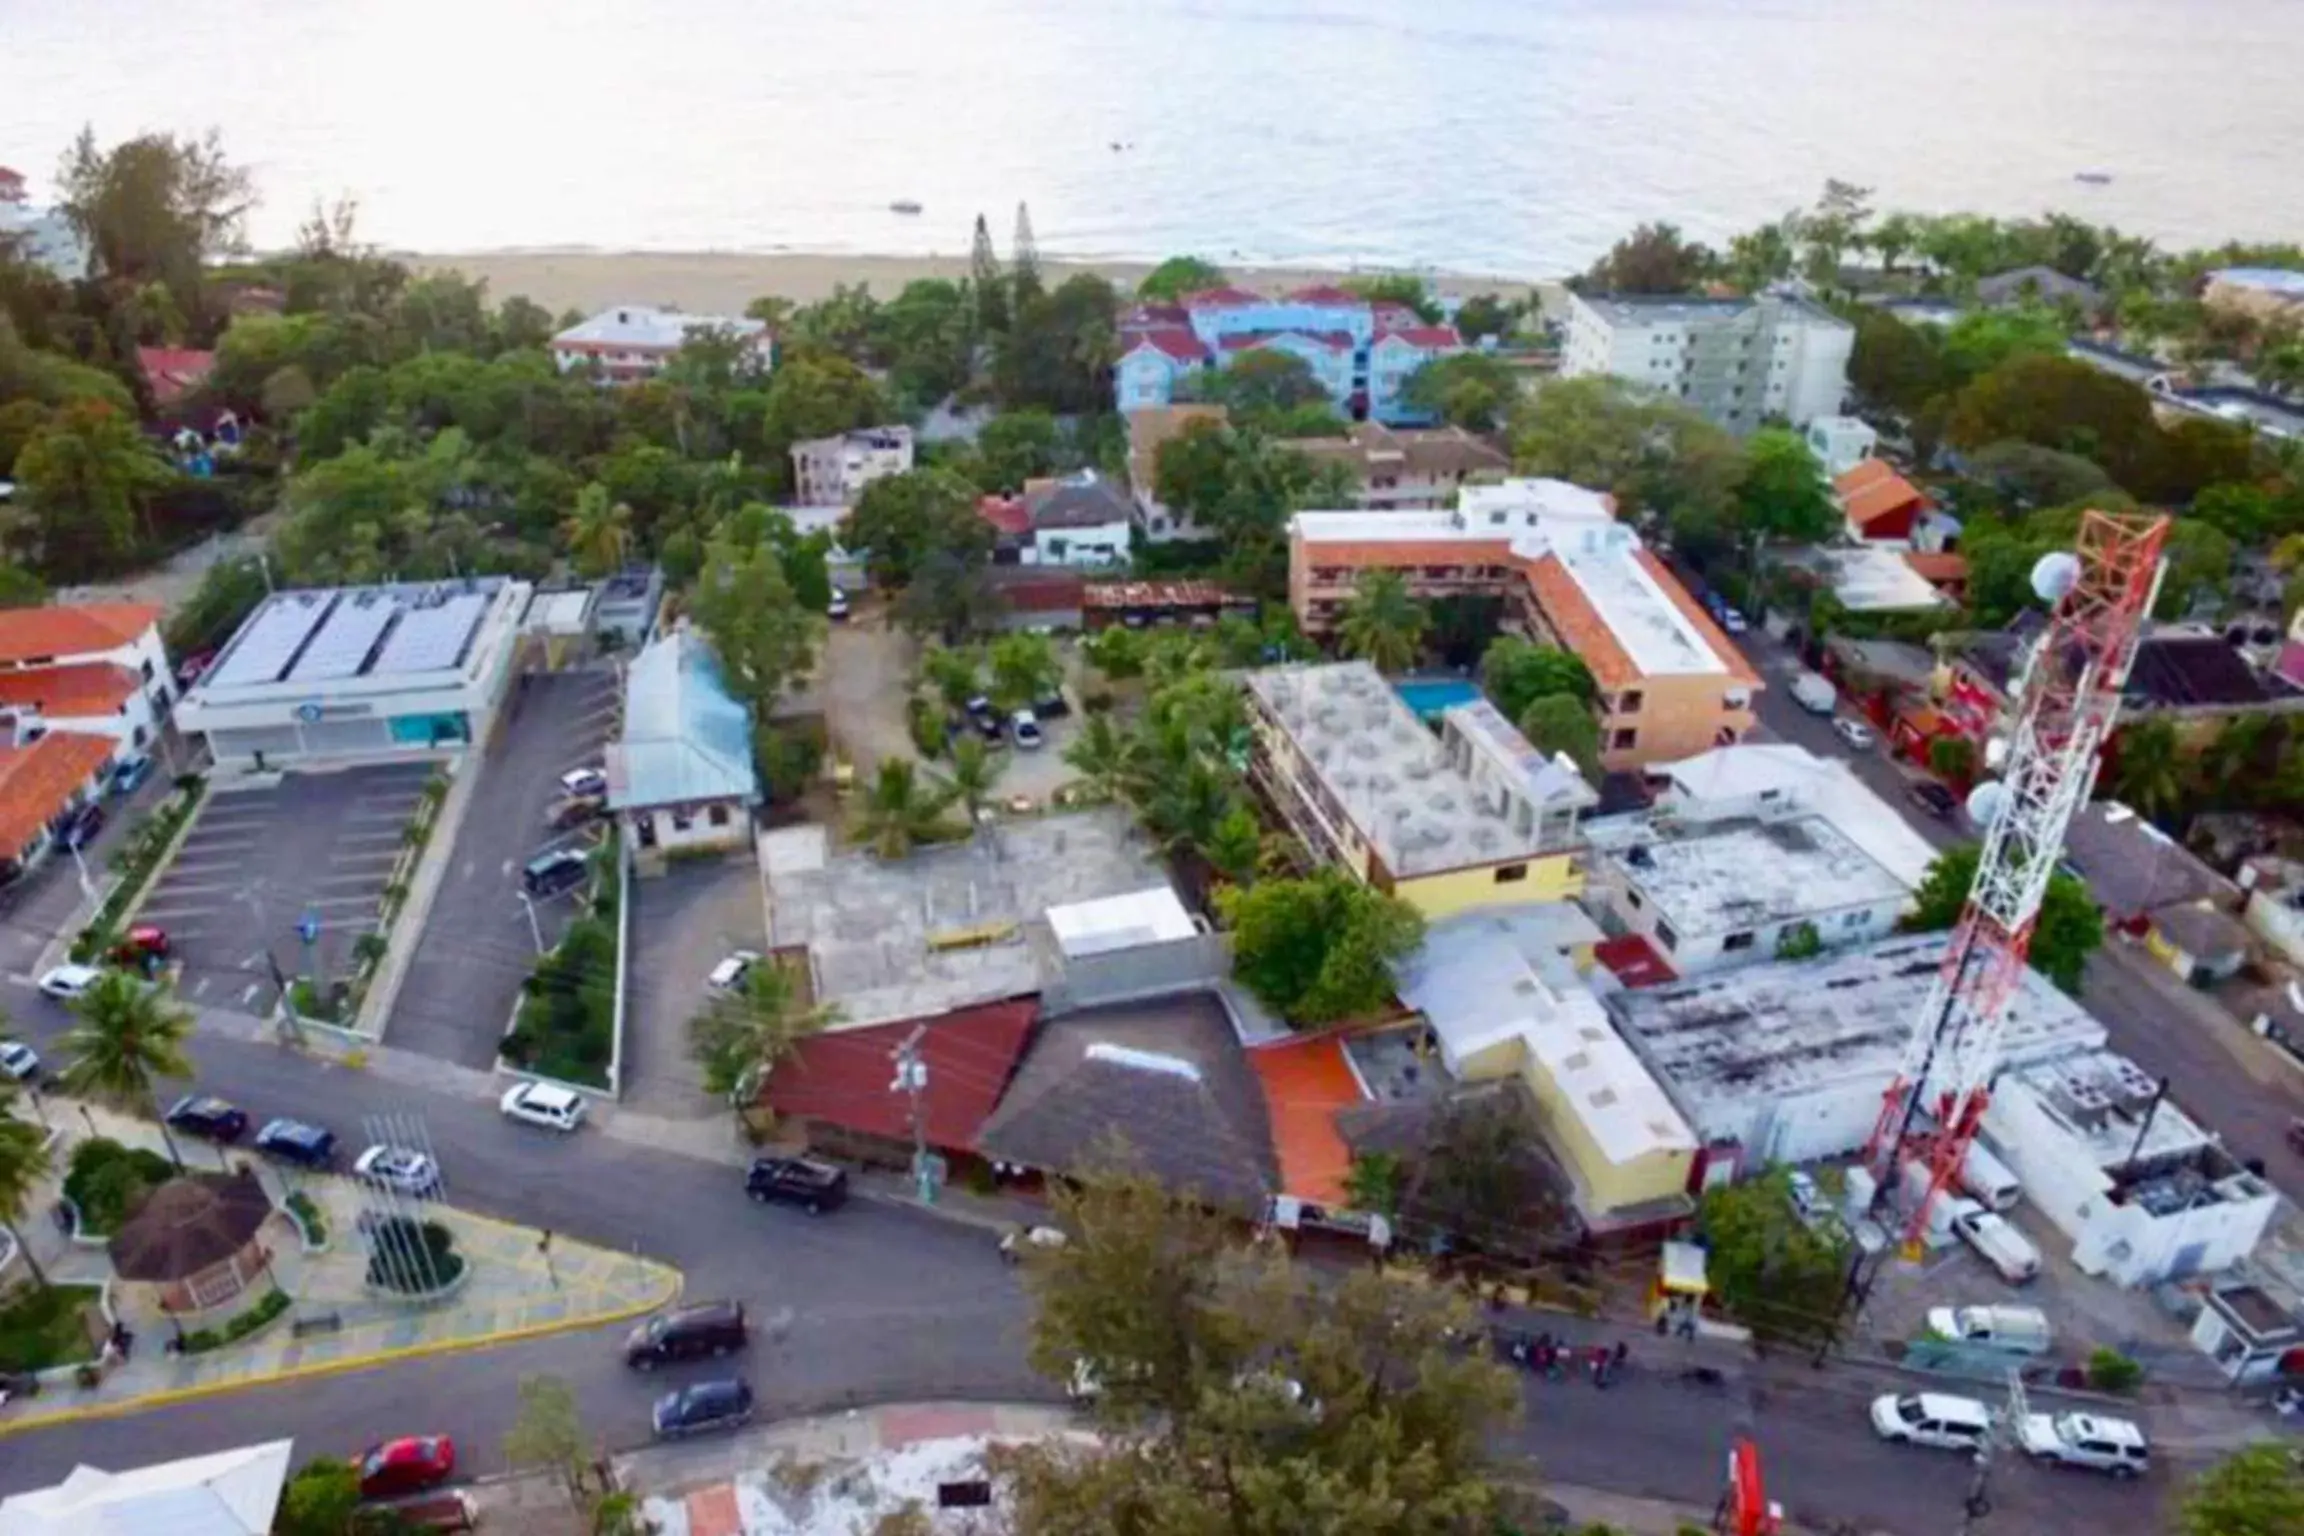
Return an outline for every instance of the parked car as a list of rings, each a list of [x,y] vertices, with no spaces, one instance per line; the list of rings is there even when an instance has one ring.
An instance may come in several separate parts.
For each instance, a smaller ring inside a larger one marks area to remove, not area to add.
[[[831,593],[826,611],[826,617],[833,622],[843,622],[850,617],[851,609],[847,595],[840,589],[834,588]]]
[[[718,990],[734,990],[742,986],[751,967],[762,959],[759,952],[748,949],[738,949],[731,952],[713,967],[707,978],[708,986]]]
[[[218,1097],[207,1095],[188,1095],[176,1101],[166,1112],[164,1119],[167,1126],[220,1143],[235,1143],[248,1130],[249,1118],[246,1112]]]
[[[2018,1441],[2035,1461],[2101,1471],[2120,1478],[2135,1478],[2149,1469],[2148,1440],[2136,1425],[2124,1419],[2081,1413],[2028,1414],[2018,1424]]]
[[[1067,717],[1071,711],[1069,703],[1060,688],[1034,701],[1031,707],[1035,716],[1041,719],[1058,719]]]
[[[1009,734],[1016,747],[1022,750],[1036,750],[1043,745],[1045,738],[1034,712],[1030,709],[1019,709],[1010,717]]]
[[[1847,717],[1834,717],[1833,730],[1851,749],[1858,751],[1868,750],[1876,743],[1877,737],[1871,727],[1864,723]]]
[[[563,848],[547,853],[529,861],[523,869],[523,889],[532,898],[546,898],[566,892],[583,883],[587,873],[587,859],[581,851]]]
[[[141,924],[130,927],[112,948],[109,956],[115,964],[138,967],[167,959],[172,952],[172,942],[167,932],[156,925]]]
[[[1815,715],[1830,715],[1836,707],[1839,693],[1830,680],[1815,672],[1803,670],[1795,677],[1790,690],[1792,697],[1804,709]]]
[[[1952,820],[1959,809],[1958,797],[1946,786],[1934,780],[1913,780],[1908,790],[1909,797],[1925,811],[1940,820]]]
[[[110,777],[110,790],[114,795],[124,797],[133,793],[150,777],[154,767],[154,760],[148,756],[128,760],[115,766]]]
[[[988,742],[996,743],[1002,738],[1003,722],[998,712],[990,708],[988,701],[971,699],[967,719],[981,738]],[[981,702],[986,706],[981,713],[974,707]]]
[[[804,1158],[765,1156],[755,1158],[746,1175],[746,1191],[753,1200],[763,1203],[774,1201],[797,1205],[813,1215],[839,1207],[847,1199],[848,1183],[845,1171],[834,1166]]]
[[[2031,1357],[2047,1354],[2052,1344],[2052,1329],[2046,1314],[2038,1308],[2007,1305],[1932,1307],[1927,1314],[1928,1329],[1945,1339],[2009,1354]]]
[[[1990,1211],[1979,1210],[1959,1215],[1952,1222],[1954,1232],[1983,1258],[2004,1280],[2013,1285],[2024,1285],[2037,1277],[2041,1266],[2038,1251],[2026,1237],[2002,1217]]]
[[[274,1119],[261,1126],[252,1145],[258,1152],[308,1168],[323,1169],[334,1165],[338,1139],[333,1132],[317,1125],[290,1119]]]
[[[354,1174],[398,1192],[421,1197],[434,1194],[439,1190],[440,1176],[437,1164],[428,1155],[409,1149],[380,1144],[372,1146],[362,1152],[354,1164]]]
[[[64,848],[76,850],[86,848],[102,830],[106,820],[105,812],[99,802],[89,801],[69,811],[59,823],[56,830],[57,841]]]
[[[20,1040],[0,1040],[0,1074],[16,1081],[24,1081],[32,1078],[40,1069],[40,1058],[33,1048]]]
[[[50,997],[68,1001],[84,995],[104,974],[96,968],[79,964],[63,964],[43,974],[38,983],[38,990]]]
[[[1874,1400],[1869,1413],[1875,1432],[1887,1441],[1974,1453],[1992,1431],[1991,1411],[1980,1401],[1955,1395],[1927,1393],[1881,1396]]]
[[[569,831],[589,824],[605,815],[604,802],[596,797],[568,795],[557,799],[547,812],[547,823],[550,829],[557,832]]]
[[[562,1132],[573,1132],[582,1123],[587,1105],[582,1096],[569,1089],[527,1080],[507,1090],[500,1100],[500,1110],[507,1117]]]
[[[661,1438],[676,1438],[717,1430],[738,1428],[750,1421],[753,1411],[753,1394],[748,1384],[741,1379],[731,1378],[702,1382],[668,1393],[655,1404],[652,1415],[653,1430]]]
[[[567,771],[560,776],[559,782],[564,794],[598,798],[606,795],[608,787],[603,768],[595,766],[586,766]]]
[[[717,1301],[681,1307],[661,1314],[636,1326],[628,1335],[624,1353],[627,1366],[642,1371],[695,1359],[723,1357],[746,1347],[749,1338],[744,1308],[739,1301]]]
[[[449,1480],[455,1474],[456,1456],[453,1441],[445,1435],[393,1439],[371,1447],[354,1460],[361,1498],[370,1500],[392,1498],[424,1491]]]

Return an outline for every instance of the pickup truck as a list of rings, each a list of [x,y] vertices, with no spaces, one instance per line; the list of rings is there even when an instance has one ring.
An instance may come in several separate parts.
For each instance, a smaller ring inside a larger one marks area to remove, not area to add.
[[[747,1172],[746,1193],[758,1203],[774,1201],[798,1205],[813,1216],[838,1207],[847,1199],[847,1175],[843,1169],[804,1158],[764,1156],[755,1159]]]

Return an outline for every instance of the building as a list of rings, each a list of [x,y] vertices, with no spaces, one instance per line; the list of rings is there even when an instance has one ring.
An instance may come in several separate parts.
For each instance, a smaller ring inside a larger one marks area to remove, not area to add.
[[[1820,757],[1792,743],[1740,743],[1676,762],[1657,764],[1649,770],[1657,814],[1678,826],[1691,828],[1719,821],[1821,818],[1902,886],[1917,889],[1936,856],[1936,848],[1861,779],[1847,761]]]
[[[279,592],[263,600],[177,706],[180,730],[204,736],[217,763],[263,769],[321,760],[360,760],[461,750],[485,735],[515,670],[521,625],[533,590],[525,583],[494,576],[441,582]]]
[[[61,729],[47,731],[35,739],[0,742],[0,887],[10,883],[36,867],[56,849],[56,828],[80,806],[101,800],[117,760],[118,745],[114,737]]]
[[[1057,960],[1042,989],[1043,1007],[1053,1015],[1090,1007],[1220,987],[1230,974],[1229,951],[1203,918],[1191,914],[1171,887],[1161,884],[1121,894],[1050,906],[1043,914]]]
[[[2304,1373],[2304,1326],[2296,1312],[2261,1287],[2251,1284],[2225,1284],[2206,1291],[2190,1334],[2192,1341],[2215,1361],[2222,1374],[2237,1387],[2270,1382],[2282,1374]]]
[[[1932,611],[1950,606],[1947,597],[1905,550],[1889,545],[1860,544],[1856,546],[1820,546],[1787,552],[1773,557],[1785,567],[1829,591],[1847,612],[1864,614]]]
[[[1269,668],[1247,676],[1250,721],[1255,740],[1252,774],[1310,852],[1434,919],[1478,905],[1556,901],[1582,890],[1580,817],[1598,798],[1565,758],[1543,757],[1486,701],[1447,710],[1438,742],[1410,708],[1366,662]]]
[[[1188,515],[1166,507],[1157,496],[1158,451],[1168,442],[1180,437],[1196,423],[1206,421],[1221,426],[1228,421],[1228,411],[1221,405],[1199,403],[1144,406],[1127,412],[1129,481],[1140,527],[1149,541],[1157,543],[1206,537],[1206,532],[1192,523]]]
[[[1290,524],[1290,600],[1307,635],[1331,633],[1363,570],[1398,570],[1419,600],[1475,594],[1503,596],[1506,629],[1577,652],[1599,683],[1602,765],[1613,770],[1682,757],[1741,739],[1753,724],[1752,698],[1763,685],[1757,673],[1634,531],[1616,522],[1608,497],[1558,481],[1519,479],[1464,488],[1456,511],[1298,513]]]
[[[1261,1088],[1278,1164],[1280,1194],[1301,1205],[1310,1205],[1330,1214],[1347,1210],[1352,1205],[1348,1184],[1354,1154],[1338,1122],[1338,1116],[1365,1106],[1372,1099],[1341,1033],[1327,1033],[1279,1040],[1249,1048],[1247,1058]]]
[[[36,209],[31,205],[25,177],[12,169],[0,165],[0,246],[16,244],[25,260],[64,282],[76,282],[89,277],[90,250],[70,218],[61,208]]]
[[[2124,1057],[2092,1047],[2016,1063],[1998,1077],[1982,1127],[1991,1148],[2017,1176],[2034,1208],[2073,1243],[2072,1261],[2082,1272],[2125,1286],[2143,1286],[2227,1270],[2251,1254],[2277,1209],[2278,1197],[2267,1181],[2248,1171],[2167,1096],[2166,1088]]]
[[[1648,829],[1614,846],[1595,845],[1592,857],[1594,897],[1608,902],[1624,929],[1649,939],[1670,966],[1683,978],[1778,958],[1786,945],[1798,949],[1809,935],[1822,950],[1835,950],[1888,937],[1911,904],[1912,889],[1821,816],[1810,813],[1759,819],[1730,818]]]
[[[1021,545],[1019,560],[1024,565],[1092,566],[1126,562],[1137,509],[1123,488],[1087,469],[1061,478],[1029,482],[1021,499],[1028,532]]]
[[[1878,433],[1870,424],[1855,416],[1819,416],[1808,423],[1803,437],[1827,476],[1836,479],[1872,457],[1877,447]]]
[[[1124,413],[1170,405],[1186,386],[1252,352],[1269,350],[1298,358],[1327,392],[1336,411],[1350,419],[1402,424],[1423,419],[1402,398],[1407,380],[1423,363],[1463,350],[1462,338],[1451,325],[1430,325],[1404,306],[1374,302],[1332,286],[1313,286],[1275,297],[1229,287],[1194,293],[1173,304],[1143,304],[1122,316],[1114,378],[1118,408]]]
[[[795,502],[802,507],[853,507],[866,485],[878,479],[910,471],[914,466],[914,442],[911,427],[893,424],[795,443],[790,451],[794,469]]]
[[[998,605],[994,626],[1005,630],[1064,631],[1078,630],[1084,625],[1087,582],[1078,570],[1055,566],[996,565],[982,574]]]
[[[2244,715],[2304,713],[2304,692],[2275,673],[2260,670],[2226,637],[2183,626],[2158,625],[2140,639],[2121,702],[2124,720],[2154,714],[2168,719],[2193,745],[2205,742],[2231,720]],[[1941,689],[1971,731],[1980,734],[1999,716],[2046,621],[2036,611],[2025,610],[2001,630],[1966,635],[1950,657]]]
[[[1182,623],[1205,628],[1226,617],[1253,621],[1257,613],[1257,599],[1213,581],[1188,578],[1145,581],[1103,581],[1087,583],[1082,596],[1083,626],[1092,631],[1117,624],[1133,628]]]
[[[773,341],[764,322],[745,318],[704,315],[640,306],[620,306],[599,313],[556,334],[547,346],[560,372],[591,368],[609,382],[631,382],[659,375],[693,336],[713,332],[729,334],[743,343],[743,355],[756,370],[765,372],[773,359]]]
[[[1462,427],[1396,428],[1371,421],[1358,423],[1343,437],[1291,439],[1283,446],[1314,461],[1341,469],[1357,489],[1355,505],[1372,510],[1423,509],[1451,507],[1465,485],[1504,478],[1511,468],[1509,456]]]
[[[1697,980],[1611,993],[1604,1001],[1619,1030],[1707,1146],[1733,1147],[1747,1169],[1775,1163],[1805,1163],[1848,1155],[1867,1144],[1918,1019],[1942,968],[1947,941],[1942,933],[1901,937],[1811,961],[1769,963],[1723,971]],[[2004,1064],[2015,1066],[2105,1042],[2104,1028],[2038,973],[2028,970],[2009,1004],[2002,1049]]]
[[[1732,432],[1748,433],[1776,415],[1803,429],[1815,418],[1841,415],[1847,394],[1847,367],[1853,349],[1854,327],[1813,302],[1788,296],[1717,299],[1694,296],[1571,296],[1562,376],[1609,375],[1686,405]]]
[[[293,1440],[282,1439],[116,1473],[81,1463],[60,1485],[13,1495],[0,1502],[0,1536],[269,1536],[290,1473]]]
[[[662,872],[670,854],[747,847],[752,839],[751,810],[762,798],[752,758],[752,713],[728,693],[716,659],[702,636],[683,626],[653,639],[626,668],[622,729],[604,753],[609,807],[617,814],[640,873]]]
[[[1432,924],[1420,949],[1398,967],[1400,996],[1421,1013],[1437,1044],[1441,1063],[1460,1081],[1475,1083],[1505,1077],[1522,1079],[1535,1100],[1546,1139],[1558,1154],[1579,1215],[1592,1232],[1678,1219],[1688,1213],[1692,1165],[1699,1145],[1689,1124],[1621,1038],[1562,950],[1558,919],[1543,909],[1501,907],[1466,913]]]
[[[216,355],[213,351],[179,348],[138,347],[136,353],[139,371],[145,380],[157,408],[165,415],[205,385],[215,366]]]
[[[1867,458],[1833,478],[1834,496],[1842,511],[1847,537],[1860,543],[1885,543],[1910,546],[1933,508],[1933,500],[1882,460]]]
[[[2163,907],[2152,913],[2145,936],[2146,949],[2186,983],[2206,989],[2237,976],[2248,958],[2250,929],[2229,911],[2204,902]]]
[[[914,1148],[911,1096],[891,1090],[892,1060],[909,1039],[928,1070],[918,1104],[921,1140],[947,1159],[975,1155],[982,1126],[997,1104],[1030,1037],[1038,1008],[1033,998],[1022,997],[857,1028],[833,1028],[802,1037],[764,1079],[758,1101],[819,1152],[883,1166],[908,1167]]]
[[[145,756],[172,708],[177,689],[158,625],[161,611],[155,604],[118,603],[0,610],[0,718],[11,740],[31,740],[52,729],[108,736],[118,743],[118,758],[125,762]]]
[[[2083,806],[2069,824],[2063,849],[2065,864],[2085,880],[2110,925],[2140,933],[2154,914],[2166,908],[2207,904],[2236,908],[2243,896],[2238,885],[2222,876],[2155,825],[2118,801],[2099,800]]]
[[[637,650],[652,634],[662,597],[663,581],[662,571],[653,565],[632,567],[601,581],[593,608],[594,634],[604,646],[619,650]]]
[[[2272,268],[2243,267],[2222,269],[2210,273],[2202,297],[2207,306],[2244,313],[2260,321],[2295,321],[2304,314],[2304,271]]]
[[[2105,299],[2102,290],[2045,265],[2033,265],[1991,275],[1978,280],[1974,289],[1978,303],[1987,308],[2002,308],[2028,304],[2056,306],[2068,301],[2091,313],[2104,307]]]

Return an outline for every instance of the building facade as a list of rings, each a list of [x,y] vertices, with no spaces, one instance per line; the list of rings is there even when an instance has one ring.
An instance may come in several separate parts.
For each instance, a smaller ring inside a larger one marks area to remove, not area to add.
[[[618,817],[640,874],[663,873],[671,855],[748,848],[752,839],[752,810],[762,798],[752,756],[751,711],[727,693],[716,660],[701,635],[679,626],[654,638],[627,667],[622,731],[604,753],[609,807]]]
[[[1345,437],[1292,439],[1285,446],[1319,464],[1334,464],[1348,475],[1357,489],[1355,504],[1370,511],[1450,508],[1463,488],[1479,482],[1501,481],[1510,469],[1510,457],[1461,427],[1393,428],[1378,422],[1357,423]]]
[[[791,450],[795,480],[795,502],[802,507],[853,506],[866,485],[877,479],[910,471],[914,466],[914,438],[909,426],[895,425],[871,428],[795,443]]]
[[[1462,339],[1452,326],[1428,324],[1404,306],[1372,302],[1342,289],[1323,284],[1273,297],[1230,287],[1192,293],[1176,304],[1143,304],[1123,316],[1114,381],[1121,412],[1169,405],[1190,378],[1222,369],[1247,353],[1269,349],[1299,358],[1328,393],[1337,411],[1351,419],[1401,424],[1427,420],[1403,399],[1407,379],[1426,362],[1464,349]]]
[[[143,757],[172,709],[178,690],[159,627],[161,608],[152,604],[115,603],[0,610],[0,711],[16,716],[19,736],[54,727],[104,735],[117,740],[122,761]]]
[[[1128,559],[1136,507],[1124,489],[1089,469],[1056,480],[1031,482],[1021,499],[1026,532],[1019,536],[1018,562],[1025,565],[1098,566],[1122,563]]]
[[[1763,682],[1726,637],[1631,529],[1616,522],[1608,497],[1558,481],[1521,479],[1464,488],[1454,511],[1299,513],[1290,525],[1290,599],[1307,635],[1332,633],[1364,570],[1398,570],[1418,600],[1464,595],[1502,596],[1507,630],[1577,652],[1598,682],[1603,767],[1614,770],[1688,756],[1742,739],[1753,724],[1752,701]]]
[[[756,371],[765,372],[772,364],[773,342],[763,322],[746,318],[690,314],[680,311],[628,305],[606,310],[556,334],[547,346],[560,372],[594,368],[606,382],[632,382],[660,375],[692,337],[709,332],[728,333],[744,343],[743,356]]]
[[[1695,296],[1572,296],[1561,370],[1563,377],[1608,375],[1686,405],[1730,431],[1747,434],[1775,415],[1803,428],[1814,418],[1840,415],[1847,395],[1847,366],[1853,349],[1854,327],[1811,302],[1788,296],[1718,299]]]

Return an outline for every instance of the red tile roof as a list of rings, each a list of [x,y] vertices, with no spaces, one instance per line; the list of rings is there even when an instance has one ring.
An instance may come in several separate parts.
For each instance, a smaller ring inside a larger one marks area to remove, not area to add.
[[[1362,306],[1367,302],[1363,297],[1339,286],[1328,284],[1317,284],[1293,290],[1285,296],[1291,301],[1308,304]]]
[[[1254,598],[1213,581],[1194,579],[1096,582],[1088,585],[1082,599],[1084,608],[1167,607],[1216,607],[1229,604],[1253,604]]]
[[[806,1037],[768,1077],[760,1101],[777,1114],[816,1121],[868,1135],[908,1141],[911,1135],[909,1096],[891,1091],[893,1052],[916,1028],[925,1027],[918,1051],[927,1068],[927,1086],[921,1096],[926,1139],[933,1147],[972,1150],[979,1130],[1000,1099],[1037,1018],[1037,1000],[1024,998],[963,1009],[927,1018],[825,1032]]]
[[[1182,302],[1185,309],[1246,306],[1266,302],[1262,295],[1235,287],[1225,286],[1199,291],[1186,295]]]
[[[1285,1193],[1318,1204],[1335,1207],[1346,1203],[1345,1188],[1353,1154],[1334,1123],[1337,1111],[1364,1103],[1367,1097],[1346,1057],[1341,1037],[1331,1034],[1250,1049],[1247,1054],[1263,1092]]]
[[[1958,583],[1967,580],[1968,566],[1964,556],[1956,552],[1909,552],[1904,555],[1905,561],[1913,570],[1931,583],[1939,585]]]
[[[29,706],[52,718],[115,713],[138,688],[138,674],[117,664],[97,662],[0,672],[0,705]]]
[[[1031,530],[1030,516],[1022,498],[987,495],[979,500],[977,509],[980,517],[999,533],[1012,536],[1027,536]]]
[[[113,754],[118,744],[113,737],[57,729],[25,747],[0,747],[0,855],[12,856],[20,852],[45,825],[64,810],[70,798]]]
[[[137,353],[139,367],[151,387],[156,403],[164,406],[173,403],[205,382],[215,365],[216,353],[204,350],[139,347]]]
[[[1861,530],[1886,521],[1899,520],[1907,529],[1912,518],[1932,505],[1928,496],[1879,459],[1862,460],[1833,483],[1846,518]]]
[[[1456,347],[1463,345],[1460,334],[1451,326],[1432,326],[1417,324],[1401,327],[1389,327],[1379,332],[1374,339],[1376,344],[1396,338],[1412,345],[1425,348]]]
[[[1197,336],[1187,329],[1162,328],[1139,333],[1127,350],[1131,352],[1149,346],[1173,358],[1184,361],[1200,361],[1206,357],[1206,349]]]
[[[1136,305],[1121,317],[1119,324],[1122,332],[1168,327],[1188,327],[1189,321],[1188,313],[1181,303],[1148,302]]]
[[[1594,949],[1595,958],[1629,988],[1640,988],[1665,984],[1677,979],[1676,973],[1644,936],[1632,933],[1602,940]]]
[[[0,610],[0,665],[54,660],[109,652],[134,642],[157,622],[163,610],[156,604],[110,603]]]

